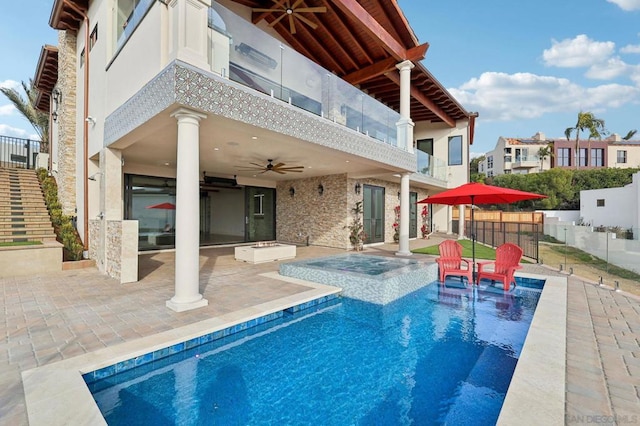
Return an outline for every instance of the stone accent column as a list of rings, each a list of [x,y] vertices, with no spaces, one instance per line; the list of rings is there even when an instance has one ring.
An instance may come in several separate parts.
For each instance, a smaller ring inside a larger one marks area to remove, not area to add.
[[[189,310],[208,305],[208,301],[199,293],[199,166],[199,122],[207,116],[185,108],[181,108],[170,114],[178,121],[176,188],[176,225],[175,229],[176,237],[175,264],[175,295],[165,303],[167,307],[178,312]]]
[[[64,215],[77,215],[76,208],[76,178],[77,174],[76,165],[76,69],[77,62],[76,47],[77,39],[74,33],[67,31],[58,31],[58,79],[56,87],[60,90],[62,95],[58,109],[57,132],[58,130],[57,141],[58,145],[55,151],[57,155],[52,159],[52,171],[58,186],[58,194]]]
[[[396,255],[403,256],[408,256],[412,255],[409,249],[409,205],[410,173],[403,173],[401,178],[400,189],[400,212],[399,235],[399,249]]]
[[[413,152],[413,132],[414,124],[410,117],[410,100],[411,102],[410,86],[411,70],[414,66],[412,62],[407,60],[396,65],[400,74],[400,111],[401,119],[396,123],[397,129],[397,139],[400,146],[405,148],[408,152]]]

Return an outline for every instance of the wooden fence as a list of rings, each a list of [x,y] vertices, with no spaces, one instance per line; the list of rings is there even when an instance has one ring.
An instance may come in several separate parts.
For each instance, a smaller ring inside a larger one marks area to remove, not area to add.
[[[479,222],[524,223],[535,223],[544,224],[544,214],[541,212],[513,212],[491,211],[485,211],[476,209],[474,212],[474,220]],[[459,210],[457,206],[454,206],[452,219],[456,222],[459,218]],[[471,208],[465,208],[465,221],[470,221]]]

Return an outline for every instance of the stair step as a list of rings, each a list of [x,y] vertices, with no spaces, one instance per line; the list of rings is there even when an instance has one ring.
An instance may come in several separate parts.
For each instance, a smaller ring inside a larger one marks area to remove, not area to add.
[[[21,236],[13,237],[8,237],[0,236],[0,243],[20,242],[29,241],[38,241],[43,242],[56,241],[55,235],[46,235],[32,235],[25,237]]]
[[[5,230],[18,229],[22,228],[37,229],[53,229],[50,221],[26,221],[0,221],[0,231]]]
[[[49,227],[37,228],[27,228],[23,227],[17,228],[0,228],[0,236],[7,236],[26,235],[45,234],[49,233],[54,234],[53,228],[50,224]]]

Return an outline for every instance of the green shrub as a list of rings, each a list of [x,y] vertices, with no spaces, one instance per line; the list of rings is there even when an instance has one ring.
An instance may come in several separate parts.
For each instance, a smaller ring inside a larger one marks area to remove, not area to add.
[[[77,232],[73,224],[71,217],[62,213],[62,206],[58,199],[57,192],[57,185],[54,178],[48,175],[47,170],[41,168],[36,171],[43,191],[44,197],[57,238],[57,240],[63,244],[66,259],[73,260],[78,260],[82,259],[83,245]]]

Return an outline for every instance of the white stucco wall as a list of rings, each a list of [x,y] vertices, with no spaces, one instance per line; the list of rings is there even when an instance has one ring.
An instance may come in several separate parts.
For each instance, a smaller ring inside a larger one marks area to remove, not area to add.
[[[577,223],[580,218],[580,210],[537,210],[536,213],[543,213],[545,217],[545,222],[551,218],[556,218],[560,221],[565,222],[572,222]]]
[[[639,202],[638,191],[639,193],[640,173],[636,173],[633,177],[633,183],[621,188],[614,188],[580,191],[580,214],[585,223],[589,223],[594,226],[618,226],[624,228],[633,228],[638,226]],[[598,200],[604,200],[604,206],[597,207]]]

